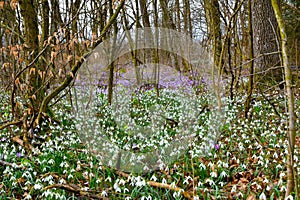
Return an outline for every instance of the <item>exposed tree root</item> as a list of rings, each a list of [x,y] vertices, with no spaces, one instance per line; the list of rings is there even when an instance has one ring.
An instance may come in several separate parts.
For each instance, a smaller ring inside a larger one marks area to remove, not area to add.
[[[74,193],[83,197],[85,197],[93,199],[107,199],[109,198],[102,197],[98,195],[87,193],[89,192],[85,192],[81,190],[80,189],[78,186],[71,184],[73,185],[69,184],[54,184],[47,186],[42,190],[47,190],[55,188],[63,189],[70,192]]]
[[[151,181],[147,181],[147,184],[153,187],[163,188],[164,189],[168,189],[176,192],[180,192],[180,194],[181,194],[187,199],[192,200],[193,198],[190,192],[185,191],[181,188],[176,186],[173,186],[169,184],[160,183],[160,182]],[[120,171],[117,171],[118,174],[124,177],[128,178],[129,176],[130,175]]]

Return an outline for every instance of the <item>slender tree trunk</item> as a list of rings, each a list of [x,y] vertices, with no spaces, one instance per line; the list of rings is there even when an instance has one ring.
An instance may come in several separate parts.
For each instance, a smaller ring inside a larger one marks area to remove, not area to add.
[[[219,4],[218,0],[204,0],[204,5],[205,9],[206,19],[208,26],[208,31],[210,34],[212,39],[213,55],[212,77],[219,108],[221,108],[221,103],[220,90],[218,81],[218,79],[216,84],[215,76],[220,74],[222,69],[221,69],[223,65],[222,50],[223,50],[221,38],[221,28],[220,24],[221,24],[219,8]],[[217,69],[218,70],[217,75],[215,71],[215,70]]]
[[[109,71],[108,88],[108,101],[110,105],[112,102],[113,95],[113,91],[114,73],[114,61],[116,49],[115,50],[116,46],[117,32],[118,30],[117,23],[115,20],[115,22],[113,25],[113,43],[111,47],[109,53],[110,51],[110,60]],[[113,5],[111,1],[109,1],[109,9],[110,17],[114,16],[113,15]]]
[[[298,180],[296,169],[294,169],[294,164],[293,157],[294,159],[295,141],[296,133],[295,126],[295,122],[294,99],[294,95],[292,87],[292,79],[291,70],[289,66],[288,60],[287,49],[287,38],[284,24],[282,15],[277,0],[272,0],[272,4],[278,24],[280,32],[281,40],[282,57],[285,74],[286,94],[288,102],[289,124],[288,140],[289,142],[288,148],[287,165],[287,188],[285,196],[287,198],[293,192],[295,192],[295,196],[299,195],[298,186],[297,180]]]
[[[251,60],[251,62],[249,64],[249,69],[250,73],[248,83],[247,93],[247,97],[245,103],[244,112],[245,118],[248,118],[248,114],[251,104],[252,95],[254,80],[254,71],[253,52],[253,40],[252,23],[252,19],[251,0],[248,0],[248,25],[249,43],[249,60]]]

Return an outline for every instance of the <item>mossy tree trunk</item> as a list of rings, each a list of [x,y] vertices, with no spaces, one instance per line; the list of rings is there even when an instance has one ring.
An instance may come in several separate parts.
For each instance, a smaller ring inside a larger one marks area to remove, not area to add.
[[[286,89],[286,95],[288,102],[289,125],[288,139],[289,145],[288,144],[287,167],[287,187],[285,197],[286,198],[294,192],[295,192],[295,196],[299,195],[298,186],[297,180],[298,180],[296,169],[294,169],[294,162],[293,157],[294,159],[295,141],[296,134],[295,125],[295,120],[294,99],[294,95],[292,85],[292,79],[291,70],[289,66],[287,51],[287,36],[285,30],[285,26],[283,20],[282,14],[277,0],[272,0],[272,4],[278,24],[280,32],[281,40],[282,58],[284,69]]]

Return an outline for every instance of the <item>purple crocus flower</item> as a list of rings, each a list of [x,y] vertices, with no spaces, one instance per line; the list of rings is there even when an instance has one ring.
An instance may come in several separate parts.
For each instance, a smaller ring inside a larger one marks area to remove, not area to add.
[[[22,155],[20,152],[17,152],[16,156],[20,158]]]
[[[217,151],[220,147],[220,145],[219,144],[215,144],[215,148]]]

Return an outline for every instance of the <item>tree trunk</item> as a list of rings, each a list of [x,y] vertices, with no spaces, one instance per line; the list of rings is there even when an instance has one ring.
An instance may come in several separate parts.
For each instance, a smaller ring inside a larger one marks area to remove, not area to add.
[[[253,44],[253,40],[252,21],[252,15],[251,4],[251,0],[248,0],[248,19],[249,27],[248,25],[249,43],[249,60],[251,60],[249,64],[249,71],[250,73],[248,83],[247,93],[247,97],[245,103],[244,114],[245,118],[248,118],[248,113],[250,109],[251,102],[253,89],[254,79],[254,70],[253,53],[254,49]]]
[[[292,79],[291,70],[289,66],[287,51],[287,38],[283,21],[283,18],[277,0],[272,0],[272,4],[278,24],[280,32],[281,40],[282,57],[285,74],[286,94],[288,102],[289,124],[288,140],[289,142],[288,148],[287,165],[287,188],[286,192],[285,197],[286,198],[294,192],[298,195],[298,185],[297,181],[298,179],[296,170],[294,170],[294,162],[293,157],[294,159],[295,139],[296,135],[295,124],[294,98],[292,86]]]
[[[215,69],[219,70],[217,71],[218,78],[221,73],[222,68],[223,64],[222,51],[223,47],[222,46],[222,42],[221,25],[221,21],[220,19],[221,15],[219,9],[219,4],[218,0],[204,0],[204,5],[205,9],[206,19],[208,26],[208,33],[210,33],[210,36],[212,40],[213,54],[212,78],[212,79],[215,91],[217,98],[219,108],[221,108],[221,101],[219,84],[219,80],[215,81],[215,76],[216,74]]]
[[[253,52],[255,60],[254,61],[254,66],[257,72],[262,72],[268,70],[271,72],[265,73],[265,77],[260,75],[260,80],[264,83],[273,79],[275,81],[280,81],[282,76],[281,75],[280,70],[269,70],[279,65],[280,65],[280,57],[278,51],[279,47],[277,44],[277,33],[276,33],[278,26],[272,6],[271,1],[261,0],[251,0],[252,19],[253,41],[254,52]]]

